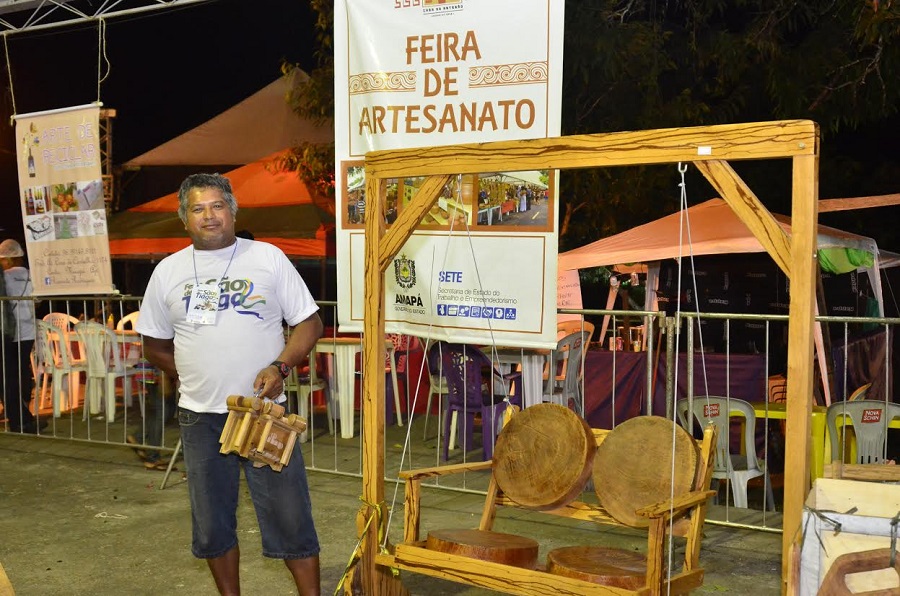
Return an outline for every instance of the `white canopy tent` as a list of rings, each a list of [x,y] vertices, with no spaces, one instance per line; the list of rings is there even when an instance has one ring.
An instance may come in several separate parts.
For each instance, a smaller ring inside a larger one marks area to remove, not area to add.
[[[659,260],[705,255],[766,252],[763,247],[723,199],[712,199],[685,210],[560,254],[558,264],[559,271],[605,266],[647,264],[647,288],[658,288]],[[828,227],[818,225],[818,253],[823,266],[835,272],[845,272],[857,269],[867,271],[879,306],[879,314],[883,314],[883,299],[879,272],[881,256],[877,245],[873,239]],[[644,310],[658,310],[655,291],[647,291]],[[791,234],[790,217],[772,214],[787,234]],[[598,340],[603,341],[608,325],[608,317],[605,317]],[[817,326],[817,345],[822,365],[821,330]],[[616,290],[611,288],[607,308],[612,306]]]
[[[645,263],[684,256],[764,252],[762,245],[722,199],[712,199],[679,212],[566,252],[559,255],[559,269],[563,270],[632,263]],[[871,254],[877,260],[878,247],[873,239],[828,227],[819,224],[818,245],[820,252],[824,249],[853,249]],[[777,214],[772,214],[787,234],[791,233],[790,218]]]
[[[485,174],[479,177],[483,180],[496,180],[502,182],[507,182],[515,184],[528,184],[537,188],[546,190],[548,187],[547,183],[543,181],[541,172],[537,171],[522,171],[518,172],[501,172],[489,175]]]

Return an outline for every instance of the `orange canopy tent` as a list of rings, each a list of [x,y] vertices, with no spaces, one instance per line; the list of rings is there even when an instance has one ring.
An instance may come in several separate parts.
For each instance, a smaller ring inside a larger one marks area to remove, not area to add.
[[[271,165],[280,152],[223,174],[230,179],[239,207],[236,219],[236,229],[248,229],[257,239],[279,246],[290,258],[322,258],[334,254],[333,222],[331,216],[315,206],[308,188],[295,173],[275,172]],[[170,254],[188,246],[190,240],[177,214],[178,204],[177,193],[172,193],[113,215],[109,221],[110,254],[112,258],[129,258],[154,259]]]

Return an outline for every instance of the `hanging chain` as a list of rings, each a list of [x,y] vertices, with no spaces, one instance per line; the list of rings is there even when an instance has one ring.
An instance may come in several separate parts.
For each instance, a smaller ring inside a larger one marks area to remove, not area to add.
[[[106,23],[105,19],[101,17],[98,21],[98,47],[97,80],[97,103],[101,103],[101,85],[108,77],[111,70],[111,65],[106,53]],[[106,65],[106,71],[104,75],[102,72],[102,68],[104,61]]]

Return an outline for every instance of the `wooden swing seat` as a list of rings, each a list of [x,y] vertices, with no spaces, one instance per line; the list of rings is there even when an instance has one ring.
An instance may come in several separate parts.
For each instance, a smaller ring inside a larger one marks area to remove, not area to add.
[[[393,553],[375,556],[379,564],[506,593],[527,595],[564,594],[684,594],[702,585],[703,571],[699,566],[699,550],[707,504],[714,492],[708,490],[714,457],[715,429],[705,429],[702,441],[696,442],[680,426],[673,429],[671,420],[647,415],[629,420],[612,431],[592,429],[572,411],[556,404],[539,404],[514,415],[497,440],[493,460],[420,469],[401,472],[405,485],[405,522],[403,542],[395,546]],[[492,531],[499,505],[597,523],[647,529],[648,550],[641,554],[594,544],[555,549],[549,553],[546,567],[531,562],[525,552],[538,546],[535,540]],[[426,541],[420,540],[421,481],[427,478],[480,470],[493,471],[478,529],[430,531]],[[665,559],[670,525],[673,535],[687,538],[681,571],[668,574]],[[599,503],[576,501],[592,472]],[[672,452],[675,456],[674,500],[669,498],[672,492]],[[620,520],[615,511],[626,511]]]

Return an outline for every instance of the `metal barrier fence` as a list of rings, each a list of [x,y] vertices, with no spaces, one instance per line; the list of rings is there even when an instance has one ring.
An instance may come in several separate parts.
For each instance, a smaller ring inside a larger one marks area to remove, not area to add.
[[[777,496],[783,467],[783,430],[786,358],[781,337],[788,317],[780,316],[682,313],[675,317],[656,312],[591,310],[564,310],[559,313],[581,317],[574,330],[592,332],[589,348],[582,353],[583,372],[577,380],[577,390],[563,402],[585,416],[594,427],[609,428],[634,415],[651,414],[677,420],[678,399],[704,404],[707,395],[752,403],[756,433],[755,452],[767,473],[750,483],[748,507],[735,507],[733,481],[720,491],[720,507],[711,507],[710,522],[778,531],[781,515],[763,506],[772,487]],[[42,321],[52,312],[67,321],[92,320],[111,327],[118,340],[121,374],[115,381],[116,401],[96,399],[97,386],[87,386],[85,368],[77,362],[86,355],[76,333],[62,343],[73,350],[69,371],[61,369],[40,352],[41,341],[36,342],[35,357],[22,359],[32,351],[27,342],[4,341],[3,387],[19,380],[26,388],[34,386],[29,405],[38,422],[35,434],[43,439],[95,442],[164,453],[167,460],[178,440],[177,424],[173,424],[174,386],[163,379],[156,383],[140,369],[141,338],[118,324],[139,308],[140,297],[72,297],[40,301],[0,298],[0,313],[25,305]],[[301,446],[308,469],[362,477],[362,413],[358,405],[361,341],[335,332],[336,302],[319,302],[327,328],[313,361],[288,381],[289,410],[308,414],[309,429]],[[439,374],[429,373],[423,345],[408,351],[399,346],[395,361],[386,363],[386,476],[395,483],[400,470],[482,458],[481,449],[448,449],[446,461],[442,451],[453,435],[447,422],[446,387]],[[846,401],[862,390],[869,398],[892,401],[893,328],[900,319],[819,317],[835,368],[825,371],[833,401]],[[521,398],[527,367],[543,360],[528,359],[529,350],[484,348],[502,375],[520,369],[515,393]],[[477,474],[435,479],[431,486],[452,490],[482,492],[487,489],[487,475]],[[608,328],[616,335],[638,327],[640,340],[617,342],[600,336],[603,317],[608,317]],[[812,476],[820,475],[828,447],[824,435],[812,438],[823,450],[814,454]],[[459,443],[468,433],[467,424],[478,425],[480,421],[462,408]],[[21,432],[22,422],[5,418],[0,427],[8,432]],[[729,440],[742,441],[739,431],[730,431]],[[59,377],[67,373],[75,382],[65,385]],[[400,507],[403,501],[396,491],[391,500]],[[537,388],[537,399],[544,399],[543,386]],[[4,391],[4,404],[16,397]],[[495,434],[496,428],[482,428],[482,433]],[[544,370],[539,370],[539,384],[544,384]],[[821,407],[813,416],[825,416]]]

